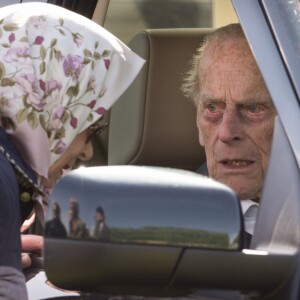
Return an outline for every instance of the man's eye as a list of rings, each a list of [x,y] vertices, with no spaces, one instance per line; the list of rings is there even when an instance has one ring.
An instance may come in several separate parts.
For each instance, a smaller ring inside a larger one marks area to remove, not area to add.
[[[207,109],[211,112],[216,112],[218,110],[218,106],[214,103],[210,103],[207,105]]]
[[[262,111],[263,110],[261,106],[262,105],[250,105],[245,108],[251,113],[258,113]]]

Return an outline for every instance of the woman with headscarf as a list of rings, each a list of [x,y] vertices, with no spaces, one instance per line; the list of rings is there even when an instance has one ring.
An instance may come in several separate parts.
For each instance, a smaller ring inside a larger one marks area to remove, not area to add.
[[[21,263],[20,225],[34,213],[40,223],[44,224],[49,195],[53,186],[65,169],[71,169],[77,159],[86,160],[91,158],[93,151],[90,139],[92,134],[98,131],[98,122],[101,117],[113,104],[131,83],[143,65],[143,61],[114,36],[92,21],[73,12],[54,5],[43,3],[28,3],[8,6],[0,9],[0,192],[0,298],[11,299],[27,299]]]

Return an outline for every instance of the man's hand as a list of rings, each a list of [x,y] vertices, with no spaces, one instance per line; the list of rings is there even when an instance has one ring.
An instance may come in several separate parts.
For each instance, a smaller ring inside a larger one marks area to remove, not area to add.
[[[30,254],[33,254],[41,256],[43,251],[44,240],[43,236],[36,235],[30,234],[21,234],[22,252],[22,264],[23,268],[27,268],[31,266],[32,262],[31,257],[30,259]]]

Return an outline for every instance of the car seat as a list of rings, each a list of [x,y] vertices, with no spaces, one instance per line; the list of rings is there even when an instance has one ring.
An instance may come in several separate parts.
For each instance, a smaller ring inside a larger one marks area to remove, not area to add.
[[[180,89],[182,78],[194,53],[203,39],[213,29],[149,29],[136,35],[128,45],[131,49],[145,59],[146,63],[137,78],[129,88],[114,105],[111,110],[108,138],[108,165],[115,165],[127,164],[160,166],[177,168],[189,170],[196,170],[205,159],[204,149],[199,144],[196,123],[196,108],[192,101],[184,97]]]

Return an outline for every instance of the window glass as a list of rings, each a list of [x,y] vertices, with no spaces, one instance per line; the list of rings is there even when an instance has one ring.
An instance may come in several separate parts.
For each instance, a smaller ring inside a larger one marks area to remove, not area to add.
[[[298,94],[298,98],[300,98],[300,7],[299,0],[281,0],[277,1],[269,0],[265,0],[264,3],[267,12],[270,17],[271,25],[282,55],[283,60],[284,60],[290,75],[293,80],[294,87]]]
[[[22,0],[24,1],[18,0],[0,0],[0,8],[5,6],[19,3],[34,2],[47,2],[47,0]]]
[[[207,28],[212,26],[212,0],[129,0],[110,0],[109,6],[104,27],[121,39],[123,42],[128,43],[133,36],[144,29],[155,28],[186,28],[205,27]]]

